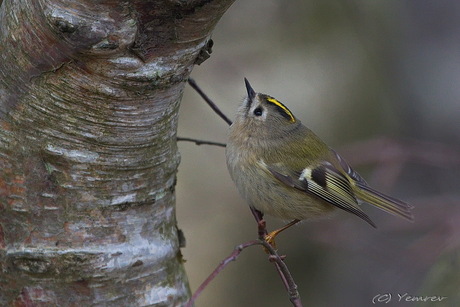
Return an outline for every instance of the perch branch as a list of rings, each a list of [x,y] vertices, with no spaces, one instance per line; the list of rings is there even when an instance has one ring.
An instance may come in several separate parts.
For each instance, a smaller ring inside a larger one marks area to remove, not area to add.
[[[187,307],[191,307],[195,301],[198,297],[214,278],[227,266],[230,262],[235,261],[243,250],[248,247],[261,244],[261,242],[257,240],[253,240],[255,241],[250,241],[239,245],[235,248],[231,254],[223,260],[220,263],[214,270],[198,288],[192,296],[185,306]]]
[[[270,254],[269,260],[274,263],[279,273],[288,292],[290,300],[295,307],[302,307],[302,304],[300,300],[300,296],[297,290],[297,286],[287,266],[282,259],[282,257],[278,255],[275,249],[267,242],[263,239],[260,239],[247,242],[239,245],[234,249],[232,253],[223,260],[220,263],[214,270],[198,288],[192,296],[185,306],[190,307],[192,306],[197,298],[222,270],[231,262],[236,260],[243,250],[251,246],[257,245],[261,245],[267,249]]]

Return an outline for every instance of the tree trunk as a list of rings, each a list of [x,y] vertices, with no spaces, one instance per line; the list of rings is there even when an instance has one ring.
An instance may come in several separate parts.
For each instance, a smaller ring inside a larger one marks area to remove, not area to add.
[[[195,62],[204,60],[211,32],[219,19],[234,0],[177,1],[157,0],[101,1],[39,0],[0,0],[0,274],[0,306],[173,306],[182,304],[189,297],[189,289],[181,258],[174,206],[176,172],[180,158],[176,147],[176,133],[179,104],[185,83]]]

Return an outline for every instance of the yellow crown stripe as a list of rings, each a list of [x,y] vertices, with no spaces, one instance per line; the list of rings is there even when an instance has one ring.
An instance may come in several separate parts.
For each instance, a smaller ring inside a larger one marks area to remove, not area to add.
[[[284,111],[290,118],[290,120],[293,124],[296,121],[295,118],[289,109],[280,102],[277,100],[273,98],[269,97],[268,99],[267,97],[267,101],[272,103],[284,110]]]

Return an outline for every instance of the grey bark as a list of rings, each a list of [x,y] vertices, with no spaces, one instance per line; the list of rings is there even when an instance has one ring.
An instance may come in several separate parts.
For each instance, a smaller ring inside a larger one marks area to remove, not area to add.
[[[179,105],[185,83],[196,61],[201,61],[200,50],[206,48],[215,24],[234,0],[183,1],[137,0],[126,1],[0,0],[0,285],[0,306],[180,306],[189,296],[189,288],[180,253],[174,206],[174,188],[179,158],[176,143],[176,133]]]

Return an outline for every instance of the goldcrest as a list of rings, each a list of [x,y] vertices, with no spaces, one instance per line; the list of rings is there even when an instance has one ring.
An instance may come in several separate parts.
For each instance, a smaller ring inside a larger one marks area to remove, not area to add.
[[[353,170],[341,156],[329,147],[316,135],[301,123],[285,105],[271,96],[255,92],[245,78],[247,96],[238,109],[236,117],[229,130],[226,157],[228,170],[240,193],[250,206],[265,214],[284,219],[293,219],[293,224],[300,220],[324,216],[338,209],[338,208],[354,214],[375,227],[375,223],[363,211],[359,206],[362,202],[370,204],[396,216],[412,221],[413,217],[410,205],[402,201],[379,192],[370,187],[358,173]]]

